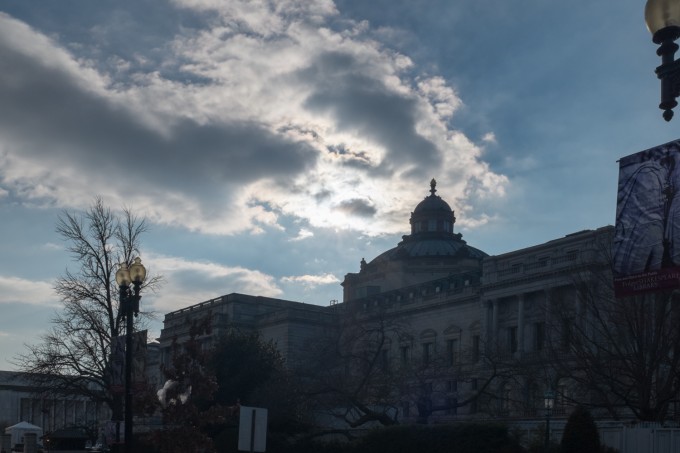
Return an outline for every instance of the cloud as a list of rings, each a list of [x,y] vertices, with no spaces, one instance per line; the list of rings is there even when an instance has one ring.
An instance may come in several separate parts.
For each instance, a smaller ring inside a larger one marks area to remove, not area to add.
[[[310,238],[314,236],[314,233],[308,229],[304,228],[301,228],[297,236],[291,239],[291,241],[299,241]]]
[[[64,246],[62,244],[58,244],[51,242],[47,242],[41,245],[41,249],[48,251],[62,251],[64,250]]]
[[[488,143],[497,144],[497,140],[495,134],[492,132],[488,132],[482,137],[482,141],[486,143]]]
[[[312,275],[290,276],[282,277],[281,281],[285,283],[300,283],[307,287],[312,288],[321,285],[337,284],[341,281],[335,276],[331,274],[325,274],[321,275]]]
[[[163,312],[172,311],[226,294],[237,292],[272,297],[279,297],[284,293],[277,285],[273,277],[262,272],[237,266],[227,266],[207,261],[193,261],[181,258],[159,255],[147,254],[145,258],[145,263],[154,274],[163,276],[164,282],[158,293],[146,295],[155,310]]]
[[[367,217],[371,217],[375,215],[377,211],[375,207],[371,205],[369,201],[365,200],[357,199],[352,199],[343,201],[338,205],[336,209],[347,214],[352,216]]]
[[[49,306],[54,307],[58,306],[58,300],[54,292],[52,282],[42,281],[35,281],[17,277],[0,275],[0,304],[16,303]]]
[[[491,171],[481,159],[481,149],[449,125],[453,115],[463,102],[441,76],[414,75],[412,60],[377,41],[368,24],[340,18],[334,2],[291,1],[271,3],[176,0],[175,6],[194,14],[191,28],[167,22],[166,46],[141,46],[135,54],[97,54],[98,41],[115,42],[116,28],[91,27],[91,42],[60,42],[7,15],[0,14],[0,57],[6,64],[0,80],[0,186],[21,201],[65,207],[87,207],[93,193],[101,194],[110,206],[132,205],[152,221],[214,234],[256,233],[279,226],[280,215],[299,217],[312,226],[350,229],[373,235],[403,231],[403,221],[396,222],[393,213],[409,211],[427,191],[429,178],[436,176],[448,199],[464,209],[475,196],[502,196],[508,179]],[[139,30],[133,15],[124,15],[124,30]]]

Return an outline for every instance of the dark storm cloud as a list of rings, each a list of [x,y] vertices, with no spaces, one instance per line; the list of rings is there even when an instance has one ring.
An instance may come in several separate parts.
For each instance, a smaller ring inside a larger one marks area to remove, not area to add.
[[[300,172],[315,162],[316,152],[306,145],[282,138],[254,122],[235,122],[228,124],[200,124],[188,119],[174,121],[170,126],[170,133],[160,133],[142,120],[143,116],[128,106],[118,105],[101,88],[99,93],[86,84],[92,81],[81,80],[58,64],[44,61],[10,46],[7,42],[0,40],[0,131],[9,151],[52,165],[56,169],[66,166],[86,172],[105,174],[107,178],[114,174],[124,174],[132,179],[138,173],[139,178],[172,190],[181,189],[191,197],[210,196],[216,185],[243,184],[263,177],[286,178]]]
[[[386,149],[388,154],[381,166],[391,169],[395,166],[418,165],[415,176],[429,174],[429,168],[440,164],[440,157],[434,144],[417,133],[416,126],[418,111],[416,99],[391,90],[380,81],[365,74],[361,63],[352,55],[339,52],[328,52],[321,55],[312,66],[298,72],[297,76],[302,83],[313,87],[313,92],[306,101],[305,105],[309,110],[333,114],[340,131],[357,132],[378,142]]]
[[[178,33],[188,33],[203,26],[208,16],[185,8],[179,8],[175,2],[159,2],[155,0],[106,0],[69,2],[68,6],[61,2],[40,2],[40,7],[36,9],[36,2],[21,0],[8,0],[1,5],[4,11],[42,31],[46,35],[55,36],[80,58],[84,58],[123,84],[127,81],[125,77],[118,77],[116,64],[120,59],[135,68],[161,72],[164,78],[184,80],[192,76],[181,71],[178,64],[169,64],[165,57],[173,41],[168,38]]]
[[[332,192],[329,190],[321,190],[313,195],[317,202],[322,202],[331,198]]]
[[[353,199],[344,201],[335,208],[349,215],[360,217],[364,217],[369,218],[374,216],[377,212],[376,208],[370,204],[366,200],[358,199]]]

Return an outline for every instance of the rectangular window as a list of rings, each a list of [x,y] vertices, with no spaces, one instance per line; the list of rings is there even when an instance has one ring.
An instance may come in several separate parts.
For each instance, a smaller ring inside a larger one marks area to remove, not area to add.
[[[31,400],[28,398],[21,398],[20,401],[20,419],[23,420],[31,420]]]
[[[457,392],[458,388],[458,381],[456,380],[451,380],[447,381],[447,392],[450,393]]]
[[[447,365],[451,366],[458,363],[458,339],[448,339],[447,342]]]
[[[407,346],[401,346],[400,351],[401,364],[404,366],[408,364],[409,363],[410,353],[410,348]]]
[[[476,414],[477,412],[477,403],[478,397],[475,397],[470,403],[470,414]],[[478,380],[477,378],[473,378],[471,382],[471,388],[474,393],[476,393],[478,389]]]
[[[534,351],[541,351],[544,349],[545,337],[545,323],[541,322],[534,323]]]
[[[421,346],[423,347],[422,358],[422,359],[424,363],[428,363],[430,362],[432,358],[433,348],[433,343],[425,343]]]
[[[572,340],[572,327],[573,319],[567,319],[562,322],[561,341],[561,345],[564,350],[569,350]]]

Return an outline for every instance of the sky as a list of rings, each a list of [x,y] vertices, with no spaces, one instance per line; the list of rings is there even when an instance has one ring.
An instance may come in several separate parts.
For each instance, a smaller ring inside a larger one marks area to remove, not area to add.
[[[98,0],[3,0],[0,4],[0,369],[14,369],[12,359],[47,331],[60,303],[53,290],[56,278],[76,268],[54,228],[61,212],[82,212],[99,195],[112,210],[127,207],[147,219],[151,230],[142,238],[142,260],[152,273],[165,277],[163,288],[142,298],[142,309],[157,313],[150,335],[159,335],[164,313],[233,292],[274,297],[320,305],[342,299],[343,276],[393,246],[409,231],[409,213],[429,192],[429,181],[436,177],[438,193],[453,207],[457,221],[454,228],[471,245],[493,256],[544,242],[578,231],[614,224],[618,158],[679,138],[680,117],[666,124],[659,109],[659,83],[653,69],[660,63],[643,19],[643,1],[447,0]]]

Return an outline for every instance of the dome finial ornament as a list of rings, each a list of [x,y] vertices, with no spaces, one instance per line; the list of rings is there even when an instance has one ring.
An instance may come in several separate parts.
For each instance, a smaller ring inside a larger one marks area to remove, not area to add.
[[[430,191],[432,195],[434,195],[436,191],[436,180],[433,178],[430,183],[431,190]]]

